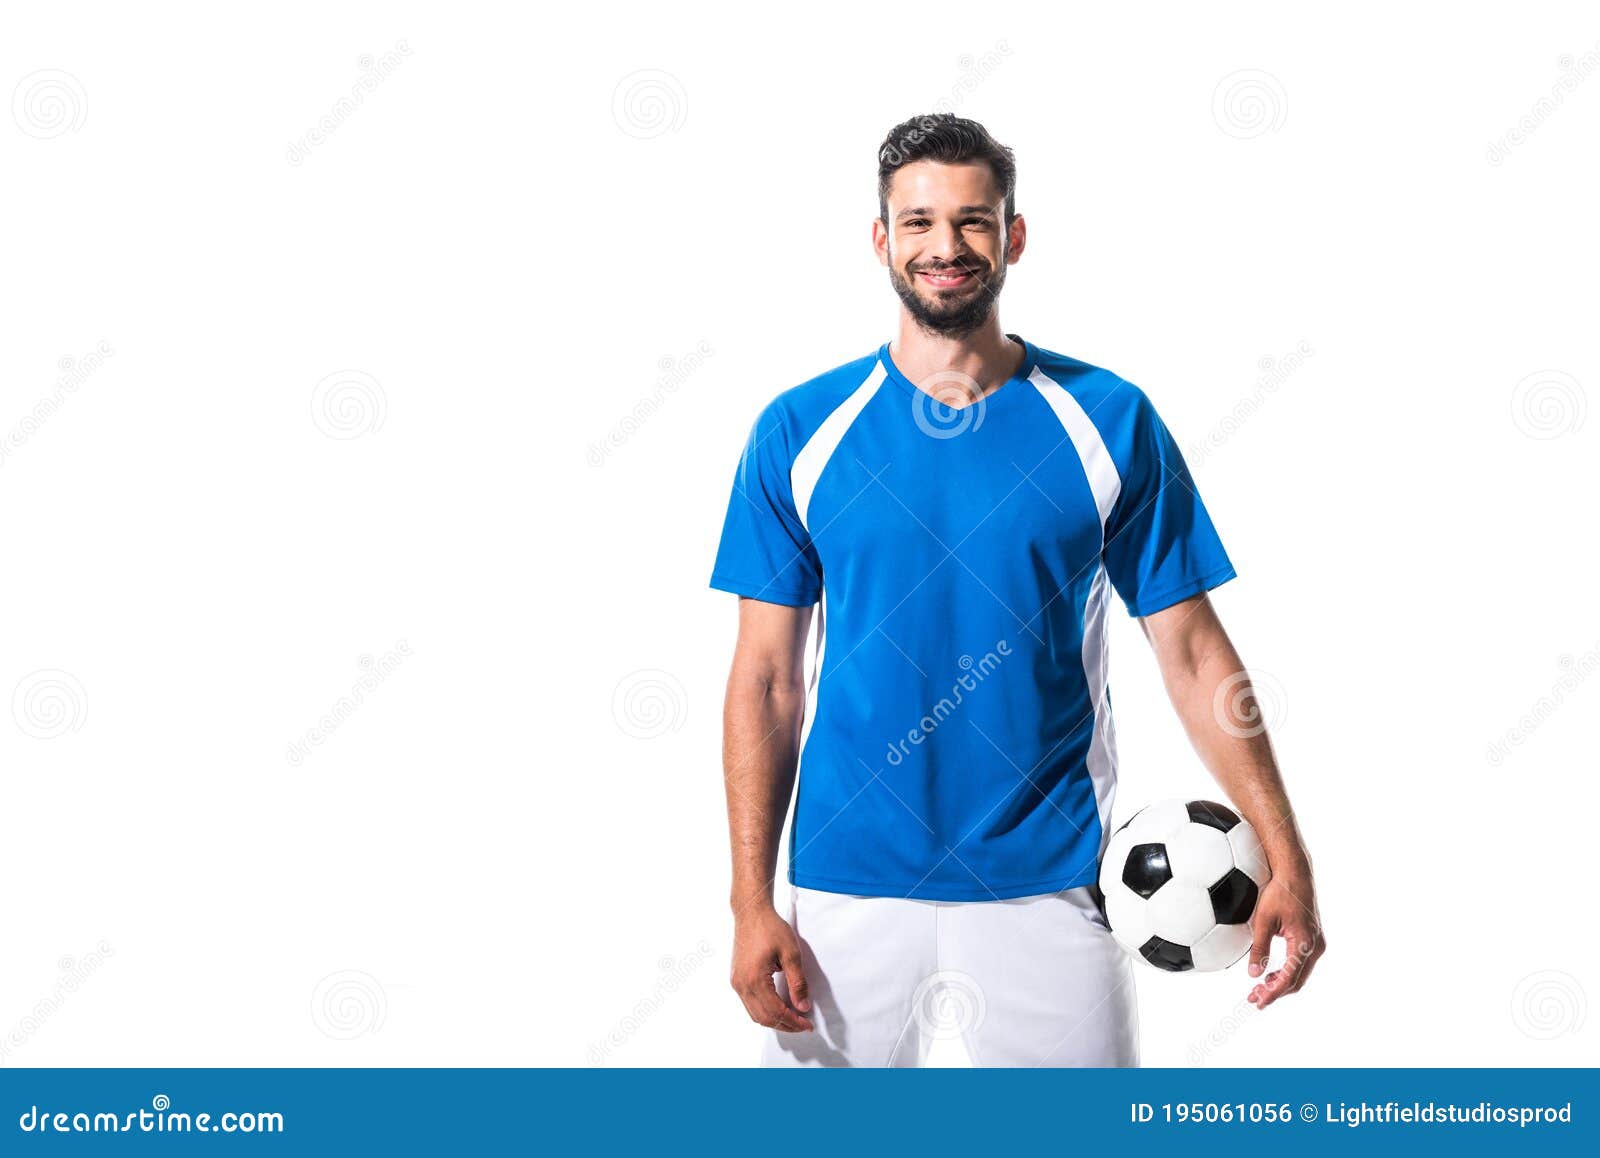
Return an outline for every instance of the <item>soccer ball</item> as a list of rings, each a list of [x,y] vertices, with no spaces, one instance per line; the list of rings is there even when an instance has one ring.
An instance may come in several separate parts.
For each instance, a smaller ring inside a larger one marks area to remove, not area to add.
[[[1102,863],[1100,879],[1108,923],[1117,942],[1152,965],[1169,972],[1222,970],[1238,961],[1247,951],[1253,937],[1249,923],[1261,888],[1270,880],[1270,870],[1259,839],[1251,826],[1228,807],[1209,801],[1161,800],[1140,810],[1111,835]]]

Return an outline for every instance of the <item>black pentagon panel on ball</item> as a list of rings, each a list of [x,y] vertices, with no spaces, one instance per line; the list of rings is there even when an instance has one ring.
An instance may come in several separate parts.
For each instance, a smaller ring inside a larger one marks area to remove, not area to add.
[[[1140,954],[1151,964],[1168,972],[1182,972],[1193,968],[1193,958],[1189,948],[1153,935],[1140,948]]]
[[[1216,921],[1220,924],[1242,924],[1252,916],[1259,892],[1253,880],[1238,868],[1233,868],[1219,881],[1208,888]]]
[[[1221,804],[1210,801],[1189,801],[1186,807],[1191,822],[1213,827],[1223,832],[1229,831],[1240,823],[1240,817],[1231,809]]]
[[[1125,862],[1122,876],[1123,884],[1143,898],[1148,899],[1163,885],[1173,878],[1165,845],[1160,843],[1148,843],[1134,846],[1129,852]]]

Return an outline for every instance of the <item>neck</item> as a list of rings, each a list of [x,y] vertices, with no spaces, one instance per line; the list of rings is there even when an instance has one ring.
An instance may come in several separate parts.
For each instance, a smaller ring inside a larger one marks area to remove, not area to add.
[[[1025,357],[1025,349],[1005,336],[996,310],[979,330],[959,337],[948,337],[923,331],[909,314],[902,309],[898,334],[891,344],[890,353],[901,372],[919,387],[926,387],[929,379],[937,375],[949,376],[952,371],[970,378],[978,384],[983,395],[993,392],[1010,379],[1020,367]]]

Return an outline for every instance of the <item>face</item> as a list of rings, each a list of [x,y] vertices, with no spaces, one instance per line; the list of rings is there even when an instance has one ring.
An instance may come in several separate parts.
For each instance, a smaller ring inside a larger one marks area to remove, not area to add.
[[[1026,232],[1022,218],[1015,218],[1009,230],[1005,227],[1003,196],[988,164],[917,161],[894,172],[887,200],[888,224],[874,223],[874,242],[880,261],[887,266],[891,282],[907,311],[925,331],[945,337],[961,337],[987,323],[1005,279],[1006,265],[1020,256]]]

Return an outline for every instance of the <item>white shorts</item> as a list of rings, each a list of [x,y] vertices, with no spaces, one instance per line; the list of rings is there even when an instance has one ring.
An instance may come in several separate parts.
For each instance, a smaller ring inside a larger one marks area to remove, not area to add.
[[[763,1066],[919,1066],[935,1040],[961,1038],[974,1066],[1138,1066],[1138,1029],[1132,961],[1115,941],[1087,886],[1056,893],[1008,900],[953,902],[858,896],[792,887],[790,919],[800,938],[815,1031],[796,1033],[768,1030],[761,1060]],[[776,974],[777,990],[788,999],[783,974]]]

